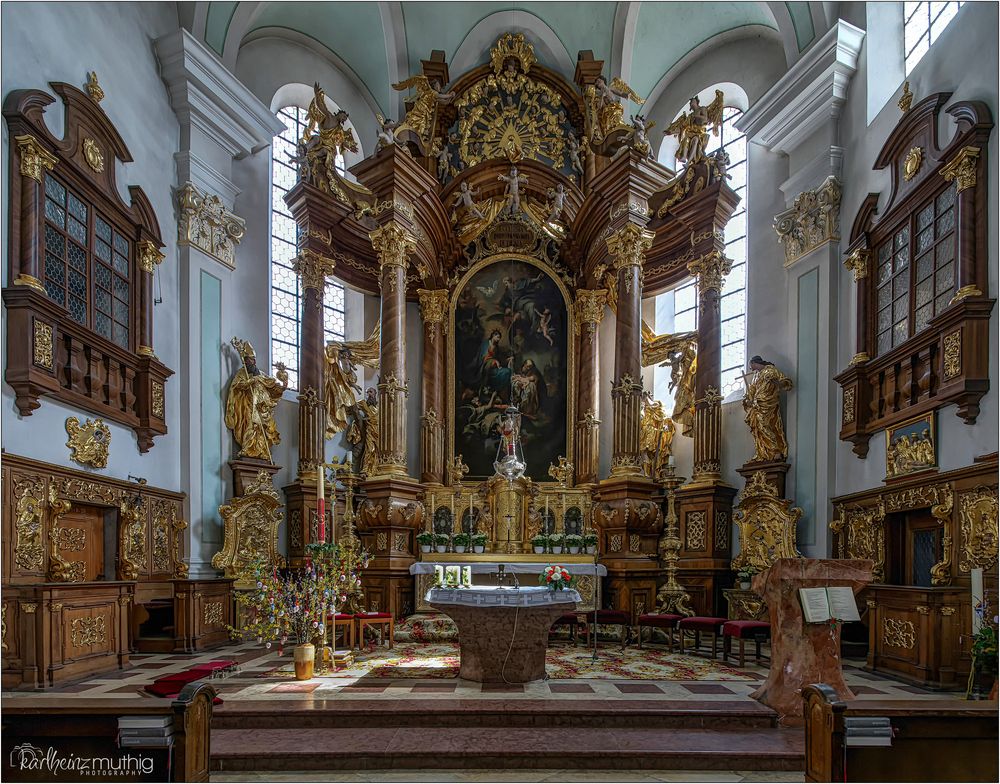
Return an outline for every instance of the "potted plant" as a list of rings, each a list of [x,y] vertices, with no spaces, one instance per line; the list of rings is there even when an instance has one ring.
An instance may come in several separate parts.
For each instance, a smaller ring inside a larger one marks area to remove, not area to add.
[[[570,554],[578,554],[583,544],[583,538],[581,535],[573,534],[567,534],[564,539],[565,546]]]
[[[756,570],[749,566],[742,566],[737,572],[737,576],[740,589],[745,590],[750,590],[751,579],[756,572]]]
[[[417,534],[416,539],[423,553],[429,553],[435,541],[435,535],[429,531],[423,531]]]
[[[587,554],[593,554],[597,552],[598,539],[598,535],[592,532],[583,535],[583,543]]]
[[[454,551],[457,553],[464,553],[471,543],[471,536],[466,533],[458,533],[453,536],[452,540],[454,547]]]
[[[443,553],[447,552],[448,546],[450,541],[450,537],[447,534],[439,533],[434,535],[435,550],[439,553]]]
[[[549,543],[549,538],[546,534],[540,533],[531,538],[531,542],[534,553],[541,554],[545,552]]]
[[[485,547],[487,541],[487,537],[485,533],[477,533],[472,535],[472,545],[475,553],[484,553]]]
[[[549,542],[552,554],[562,554],[564,537],[562,534],[551,534],[549,537]]]
[[[998,636],[996,626],[999,619],[995,616],[991,624],[987,617],[988,605],[987,600],[980,600],[973,609],[980,620],[980,628],[972,637],[972,665],[966,695],[966,699],[983,699],[985,694],[989,694],[989,699],[997,699],[995,695],[998,671]]]
[[[557,565],[548,565],[539,576],[539,583],[553,591],[563,590],[572,587],[574,580],[568,571],[563,566]]]

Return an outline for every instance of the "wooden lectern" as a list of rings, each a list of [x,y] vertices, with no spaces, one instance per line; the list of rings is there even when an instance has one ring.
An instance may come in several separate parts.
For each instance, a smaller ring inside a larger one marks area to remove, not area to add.
[[[840,624],[820,623],[805,624],[798,588],[849,586],[856,594],[872,580],[872,560],[856,559],[850,560],[783,558],[775,561],[769,569],[754,576],[751,589],[763,598],[768,607],[771,627],[771,665],[766,682],[750,696],[777,711],[783,726],[803,726],[803,712],[802,689],[811,683],[827,683],[836,691],[841,700],[852,700],[855,696],[846,685],[841,668],[840,645]]]

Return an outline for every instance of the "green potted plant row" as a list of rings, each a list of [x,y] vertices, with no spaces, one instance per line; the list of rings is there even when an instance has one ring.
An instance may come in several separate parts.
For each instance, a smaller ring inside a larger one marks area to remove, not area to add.
[[[585,552],[588,554],[593,554],[597,552],[598,536],[596,533],[588,533],[583,535],[583,544],[585,548]]]
[[[550,551],[554,554],[558,554],[562,553],[564,544],[564,537],[562,534],[554,533],[549,535],[549,541]]]
[[[549,543],[549,536],[545,534],[541,533],[532,537],[531,542],[534,553],[539,554],[545,553]]]
[[[457,553],[464,553],[468,548],[471,542],[471,536],[466,532],[456,534],[451,538],[454,546],[454,551]]]
[[[450,537],[447,534],[439,533],[434,535],[434,540],[435,548],[438,553],[443,553],[447,552],[448,546],[450,541]]]
[[[569,534],[564,537],[564,545],[570,554],[578,554],[583,546],[583,536],[576,534]]]
[[[753,575],[757,573],[757,570],[749,566],[743,566],[736,573],[740,589],[749,591]]]
[[[484,533],[477,533],[472,535],[471,540],[474,552],[483,554],[487,540],[487,535]]]
[[[417,534],[416,539],[417,542],[420,546],[421,552],[426,553],[430,552],[435,542],[435,535],[429,531],[423,531]]]

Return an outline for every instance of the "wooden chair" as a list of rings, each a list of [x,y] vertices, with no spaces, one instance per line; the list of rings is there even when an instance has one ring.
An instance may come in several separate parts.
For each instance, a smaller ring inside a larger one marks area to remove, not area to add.
[[[755,663],[760,664],[762,656],[761,651],[761,642],[770,639],[770,626],[769,622],[750,620],[731,620],[725,622],[722,627],[723,641],[723,652],[722,657],[724,662],[728,660],[732,652],[732,639],[738,639],[738,661],[741,668],[745,663],[745,655],[744,646],[747,639],[752,639],[755,644]]]
[[[680,639],[680,653],[685,653],[685,631],[693,632],[694,638],[694,650],[696,651],[700,646],[702,634],[710,634],[712,639],[711,658],[716,658],[721,627],[727,620],[726,618],[705,616],[685,617],[679,621],[677,627]]]
[[[685,617],[677,614],[670,614],[650,613],[640,615],[637,622],[638,630],[638,647],[642,649],[642,643],[643,629],[646,627],[663,629],[667,637],[668,650],[672,652],[674,648],[674,635],[678,622]]]
[[[333,640],[334,649],[336,646],[336,640],[338,632],[342,629],[344,634],[344,644],[347,649],[354,649],[354,637],[355,617],[351,614],[338,613],[334,618],[333,623],[334,627]]]
[[[391,613],[370,612],[356,614],[354,618],[356,624],[355,631],[357,646],[359,650],[363,647],[366,627],[373,626],[378,628],[383,640],[387,640],[389,649],[393,648],[394,638],[394,620]]]
[[[593,626],[594,634],[597,635],[597,625],[621,626],[621,646],[623,650],[627,644],[628,633],[630,626],[630,618],[628,613],[624,611],[606,609],[593,611],[586,614],[586,640],[588,647],[590,643],[591,627]]]
[[[557,627],[566,626],[570,627],[572,641],[575,646],[578,641],[577,635],[579,626],[581,622],[580,617],[575,613],[566,613],[558,618],[550,627],[550,631],[554,631]]]

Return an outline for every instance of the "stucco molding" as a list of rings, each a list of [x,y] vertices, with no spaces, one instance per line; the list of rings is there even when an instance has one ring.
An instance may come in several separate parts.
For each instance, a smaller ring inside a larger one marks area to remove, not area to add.
[[[750,139],[772,151],[788,154],[820,128],[837,121],[846,98],[850,81],[857,69],[858,57],[866,33],[841,19],[798,60],[767,94],[745,113],[737,125]]]

